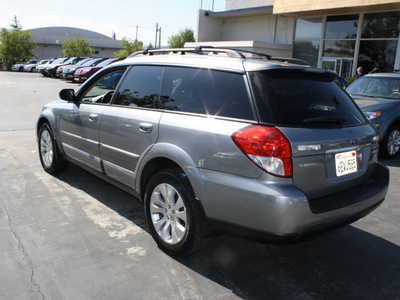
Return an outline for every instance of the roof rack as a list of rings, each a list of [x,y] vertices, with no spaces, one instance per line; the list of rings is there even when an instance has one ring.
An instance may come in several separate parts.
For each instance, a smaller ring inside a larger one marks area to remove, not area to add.
[[[218,54],[223,53],[230,57],[243,58],[249,58],[244,54],[252,54],[251,58],[260,58],[264,59],[301,65],[310,65],[303,60],[292,58],[273,57],[270,55],[265,53],[246,50],[234,48],[220,47],[215,47],[207,45],[202,45],[192,48],[182,48],[160,49],[153,49],[147,48],[142,51],[136,52],[130,55],[129,57],[133,57],[139,55],[154,55],[169,54],[171,53],[184,55],[187,53],[199,54],[204,55],[208,53]]]
[[[309,66],[309,63],[305,62],[304,60],[293,58],[274,57],[273,57],[271,57],[270,60],[272,60],[282,62],[294,64],[301,65],[305,65]]]
[[[132,54],[128,57],[133,57],[139,55],[152,55],[167,54],[172,53],[184,55],[188,53],[200,54],[211,53],[215,54],[224,53],[230,57],[242,58],[246,58],[246,56],[240,52],[242,52],[241,50],[224,48],[214,48],[211,46],[198,46],[194,48],[182,48],[160,49],[153,49],[147,48],[142,51],[139,51]]]

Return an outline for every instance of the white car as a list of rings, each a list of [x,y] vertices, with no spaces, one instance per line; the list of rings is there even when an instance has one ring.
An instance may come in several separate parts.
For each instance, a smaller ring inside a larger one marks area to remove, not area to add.
[[[48,60],[42,60],[37,63],[27,64],[23,67],[23,71],[28,72],[35,72],[37,71],[37,67],[40,65],[47,63]]]
[[[39,61],[35,60],[31,60],[26,63],[24,63],[16,64],[12,65],[11,70],[14,71],[24,71],[24,66],[30,64],[35,64]]]

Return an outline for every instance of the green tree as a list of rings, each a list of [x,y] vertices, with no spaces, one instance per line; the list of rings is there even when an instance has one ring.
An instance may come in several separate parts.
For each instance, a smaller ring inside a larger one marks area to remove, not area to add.
[[[66,57],[89,57],[91,56],[93,51],[92,47],[90,47],[90,43],[87,39],[76,36],[74,37],[76,38],[72,39],[67,38],[66,40],[62,42],[63,54]]]
[[[0,58],[4,58],[4,67],[9,70],[13,64],[27,61],[35,56],[34,51],[37,46],[37,42],[31,40],[32,34],[27,31],[23,31],[22,28],[17,19],[14,15],[13,23],[9,25],[13,28],[9,30],[8,29],[2,28],[0,32]]]
[[[131,54],[138,51],[143,50],[143,42],[137,41],[138,40],[130,41],[124,37],[121,42],[123,49],[122,49],[115,53],[115,57],[120,58],[125,58],[129,56]]]
[[[194,31],[191,29],[185,29],[184,31],[180,30],[180,32],[169,37],[168,42],[168,47],[171,48],[183,48],[186,41],[187,42],[194,42],[195,40],[194,35]]]

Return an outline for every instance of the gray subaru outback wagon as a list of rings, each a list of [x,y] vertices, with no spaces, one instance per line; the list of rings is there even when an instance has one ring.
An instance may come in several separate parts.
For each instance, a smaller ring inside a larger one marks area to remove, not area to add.
[[[201,249],[216,230],[222,228],[229,233],[241,232],[254,233],[269,239],[296,239],[310,233],[350,223],[370,213],[384,200],[388,189],[389,170],[377,161],[379,139],[375,130],[351,99],[334,80],[336,74],[329,71],[275,60],[269,56],[229,49],[199,48],[192,49],[146,50],[101,70],[76,91],[68,89],[60,91],[61,100],[49,103],[44,107],[37,124],[37,131],[40,160],[45,171],[53,174],[64,170],[71,161],[134,195],[144,203],[146,219],[152,236],[162,249],[171,255],[184,255]]]

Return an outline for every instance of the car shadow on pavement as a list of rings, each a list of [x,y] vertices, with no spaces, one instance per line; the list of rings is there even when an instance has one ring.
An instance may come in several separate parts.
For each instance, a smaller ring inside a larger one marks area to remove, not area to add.
[[[296,244],[282,245],[274,245],[228,236],[219,236],[213,238],[207,248],[195,254],[184,257],[170,257],[194,272],[230,291],[225,298],[230,298],[232,294],[244,299],[400,299],[400,246],[352,226],[347,226],[317,237]],[[144,217],[143,206],[137,199],[79,168],[73,165],[57,178],[86,193],[143,229],[148,232]]]
[[[397,158],[391,159],[379,159],[379,162],[389,167],[400,167],[400,160],[397,156]]]

